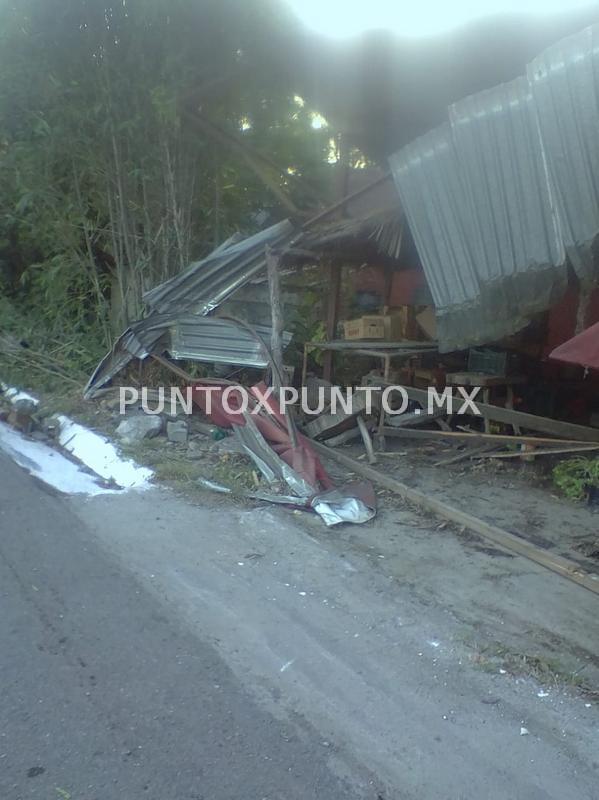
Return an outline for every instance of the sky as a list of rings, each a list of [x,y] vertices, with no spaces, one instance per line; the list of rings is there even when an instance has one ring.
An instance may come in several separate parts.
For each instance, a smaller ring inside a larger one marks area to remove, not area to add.
[[[403,35],[412,37],[429,36],[449,31],[471,21],[502,13],[538,14],[544,16],[591,6],[598,0],[287,0],[299,18],[317,32],[336,38],[351,36],[372,29],[389,29]]]

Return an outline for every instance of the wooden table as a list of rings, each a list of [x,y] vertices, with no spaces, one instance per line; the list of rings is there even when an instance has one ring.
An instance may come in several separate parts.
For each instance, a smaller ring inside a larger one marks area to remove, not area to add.
[[[463,371],[465,372],[449,373],[446,376],[446,384],[452,386],[465,386],[475,387],[479,386],[482,388],[483,402],[488,405],[491,404],[491,393],[493,388],[500,387],[505,387],[506,391],[506,400],[505,407],[509,409],[513,410],[513,399],[514,395],[513,390],[514,385],[522,384],[526,382],[527,378],[521,375],[512,375],[504,376],[487,374],[485,373]],[[485,432],[488,433],[490,429],[490,423],[488,419],[485,419]],[[520,432],[515,430],[516,433]]]
[[[310,350],[316,349],[334,352],[350,352],[359,355],[368,356],[381,359],[383,363],[384,379],[388,381],[392,358],[408,358],[437,351],[437,344],[433,342],[419,342],[415,341],[391,342],[380,340],[330,340],[332,341],[310,342],[305,342],[302,373],[302,385],[305,385],[307,374],[308,355]],[[330,376],[325,378],[330,381]]]

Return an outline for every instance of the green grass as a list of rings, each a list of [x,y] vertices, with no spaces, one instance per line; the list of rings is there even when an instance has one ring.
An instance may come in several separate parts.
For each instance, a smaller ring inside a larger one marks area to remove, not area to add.
[[[493,641],[482,646],[470,645],[473,650],[470,660],[478,668],[486,672],[496,674],[499,669],[503,669],[512,676],[519,677],[531,677],[543,686],[576,688],[588,696],[599,700],[599,691],[587,684],[579,671],[573,672],[564,666],[558,658],[541,655],[537,653],[523,653],[497,641]]]

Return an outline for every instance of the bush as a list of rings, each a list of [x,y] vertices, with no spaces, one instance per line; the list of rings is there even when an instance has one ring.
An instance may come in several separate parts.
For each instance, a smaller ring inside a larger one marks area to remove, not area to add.
[[[553,480],[568,498],[575,500],[583,500],[588,494],[590,488],[599,488],[599,458],[585,458],[579,457],[557,464],[553,470]]]

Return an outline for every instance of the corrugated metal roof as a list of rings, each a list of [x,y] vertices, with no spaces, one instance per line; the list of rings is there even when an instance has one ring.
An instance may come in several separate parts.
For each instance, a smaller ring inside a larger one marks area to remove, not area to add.
[[[185,317],[176,321],[169,329],[170,339],[167,350],[171,357],[178,359],[186,359],[211,363],[217,363],[264,368],[268,365],[269,361],[267,352],[261,342],[250,334],[246,328],[231,321],[212,317]],[[270,343],[271,328],[263,325],[253,325],[252,327],[268,347]],[[283,333],[283,346],[287,346],[291,340],[291,334]]]
[[[289,242],[295,229],[290,220],[284,220],[242,241],[231,244],[226,243],[202,260],[194,263],[182,273],[152,289],[144,295],[144,302],[151,311],[159,313],[193,313],[205,315],[212,311],[265,266],[265,250],[267,246],[277,248]]]
[[[348,218],[339,220],[318,222],[312,227],[307,229],[295,243],[300,248],[313,249],[334,247],[359,240],[369,242],[380,253],[394,259],[398,259],[401,247],[403,227],[403,216],[398,197],[396,202],[383,209],[369,212],[358,218]]]
[[[443,351],[496,340],[522,329],[538,313],[551,307],[564,291],[568,281],[566,252],[580,279],[599,280],[599,266],[592,256],[591,245],[599,233],[599,151],[596,145],[599,126],[599,26],[592,27],[549,48],[529,65],[527,76],[464,99],[449,108],[449,122],[414,141],[389,159],[395,180],[435,303],[440,341]]]
[[[552,181],[561,224],[564,243],[570,259],[580,279],[597,281],[599,277],[599,261],[593,258],[592,245],[599,232],[599,25],[594,25],[558,42],[544,51],[528,65],[527,74],[539,121],[539,132]]]
[[[132,324],[116,342],[111,352],[105,356],[94,372],[85,389],[85,396],[90,397],[130,363],[134,358],[143,359],[152,354],[160,355],[167,354],[176,359],[190,360],[205,363],[218,363],[258,368],[265,368],[269,362],[267,348],[270,344],[271,328],[267,326],[251,326],[260,338],[253,337],[248,327],[232,320],[190,315],[155,315]],[[288,346],[292,335],[286,332],[282,336],[284,346]]]

